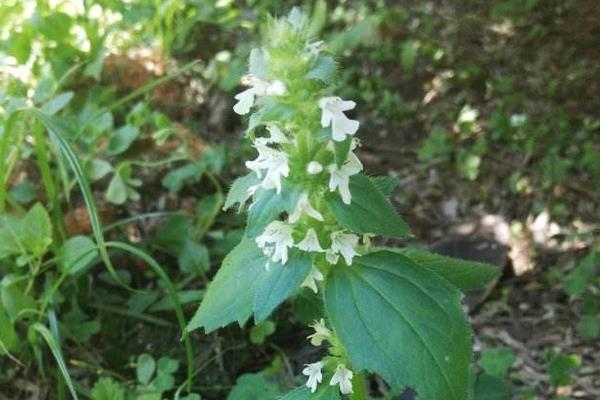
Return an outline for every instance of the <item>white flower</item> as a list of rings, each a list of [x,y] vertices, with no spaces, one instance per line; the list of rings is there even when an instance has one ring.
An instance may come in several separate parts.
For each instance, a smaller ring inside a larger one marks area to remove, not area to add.
[[[304,239],[295,246],[300,249],[309,252],[322,252],[325,250],[321,246],[318,239],[316,232],[313,228],[309,228],[306,235]]]
[[[286,91],[285,85],[282,81],[276,80],[272,82],[264,81],[251,75],[248,75],[242,79],[253,87],[251,87],[233,97],[239,101],[234,105],[233,109],[237,114],[242,115],[247,114],[254,103],[256,96],[263,96],[267,95],[280,96],[284,95]]]
[[[322,172],[323,168],[322,164],[316,161],[312,161],[307,164],[307,173],[313,175],[320,174],[318,173]]]
[[[298,222],[302,215],[305,214],[319,221],[323,221],[324,219],[321,213],[312,207],[309,201],[308,193],[304,192],[299,196],[299,198],[295,209],[289,217],[289,222],[294,223]]]
[[[325,322],[322,317],[319,321],[315,321],[310,327],[314,329],[315,333],[311,334],[306,338],[310,339],[310,343],[314,346],[321,346],[322,342],[331,338],[331,331],[326,327]]]
[[[292,236],[293,228],[288,224],[276,220],[267,225],[264,232],[256,238],[256,242],[259,248],[262,249],[264,254],[271,258],[272,261],[286,264],[288,259],[288,248],[290,248],[294,245]]]
[[[342,394],[349,394],[353,393],[352,386],[352,382],[351,382],[353,375],[352,371],[347,369],[344,364],[338,364],[338,365],[334,374],[330,381],[330,386],[334,386],[339,383],[340,390]]]
[[[351,202],[351,194],[349,188],[349,177],[360,172],[363,168],[362,164],[356,155],[350,152],[346,161],[339,169],[336,164],[329,165],[328,169],[330,173],[329,188],[331,192],[338,190],[344,203],[349,205]]]
[[[355,250],[355,246],[358,244],[359,238],[357,235],[349,233],[345,233],[342,231],[336,231],[331,234],[332,243],[331,250],[336,253],[340,253],[343,257],[347,265],[351,265],[353,257],[359,254]]]
[[[301,287],[307,287],[311,289],[314,293],[318,292],[317,282],[323,281],[324,279],[323,275],[322,274],[319,269],[314,266],[312,266],[308,276],[306,278],[301,285]]]
[[[325,256],[326,260],[329,264],[336,265],[338,262],[339,258],[339,254],[338,254],[334,251],[330,249],[328,249],[327,251],[326,249]]]
[[[290,143],[290,141],[284,133],[276,126],[268,123],[267,127],[266,127],[271,137],[267,138],[268,143]]]
[[[356,105],[356,103],[352,101],[345,101],[338,97],[324,97],[319,100],[319,106],[322,110],[321,124],[323,128],[332,125],[332,138],[336,141],[344,141],[347,135],[351,135],[355,134],[359,126],[359,121],[349,119],[342,111],[352,110]]]
[[[302,374],[308,376],[308,379],[306,385],[309,389],[310,388],[312,393],[316,392],[317,385],[322,382],[322,374],[323,362],[319,361],[319,362],[309,364],[305,364],[305,368],[303,369]]]
[[[260,180],[263,175],[263,170],[267,171],[261,185],[265,189],[276,189],[279,194],[281,191],[281,177],[287,177],[289,173],[288,157],[285,152],[276,150],[269,147],[264,143],[264,140],[258,140],[253,143],[259,154],[256,159],[245,163],[246,167],[254,171]]]

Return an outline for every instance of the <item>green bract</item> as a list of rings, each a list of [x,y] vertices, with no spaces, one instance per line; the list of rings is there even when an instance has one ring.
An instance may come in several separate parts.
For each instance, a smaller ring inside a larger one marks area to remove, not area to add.
[[[208,332],[236,321],[243,325],[253,314],[255,322],[264,321],[276,307],[303,287],[324,295],[326,317],[311,325],[315,332],[308,338],[313,346],[329,345],[329,356],[306,365],[302,372],[307,378],[306,387],[296,389],[285,399],[331,399],[350,394],[356,399],[367,399],[366,372],[377,373],[396,389],[413,387],[422,399],[464,400],[470,397],[469,369],[472,358],[470,330],[460,304],[461,291],[480,286],[495,276],[495,271],[482,264],[464,262],[413,249],[374,251],[370,246],[371,236],[411,238],[410,230],[387,198],[397,184],[390,178],[370,178],[362,174],[363,165],[354,153],[359,144],[355,136],[360,124],[345,114],[357,105],[332,94],[336,65],[323,44],[309,37],[306,18],[294,9],[287,19],[269,20],[263,47],[250,52],[249,73],[242,81],[249,87],[236,95],[235,113],[249,116],[248,135],[259,156],[245,163],[252,173],[235,181],[225,202],[226,209],[238,204],[240,212],[249,201],[247,226],[243,240],[224,260],[188,329],[204,328]]]

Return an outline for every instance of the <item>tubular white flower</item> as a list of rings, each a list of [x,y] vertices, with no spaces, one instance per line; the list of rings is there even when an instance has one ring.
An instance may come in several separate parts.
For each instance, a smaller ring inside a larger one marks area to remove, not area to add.
[[[316,232],[313,228],[309,228],[306,235],[304,239],[295,246],[303,251],[312,252],[324,252],[324,250],[321,246],[318,239]]]
[[[251,75],[248,75],[242,79],[249,83],[252,87],[238,94],[234,98],[239,101],[233,107],[234,112],[240,115],[244,115],[248,113],[253,105],[257,96],[263,96],[268,95],[277,96],[281,96],[286,93],[286,89],[285,85],[282,81],[278,80],[271,82],[264,81]]]
[[[345,233],[342,231],[336,231],[331,234],[332,245],[331,246],[331,250],[336,253],[340,253],[344,259],[347,265],[351,265],[353,257],[359,254],[355,250],[356,245],[358,244],[359,238],[357,235],[350,233]]]
[[[336,164],[329,165],[328,169],[330,173],[329,190],[333,192],[337,189],[339,192],[343,202],[346,204],[351,204],[351,194],[349,188],[349,180],[350,176],[357,174],[363,169],[362,164],[356,155],[350,152],[346,161],[339,169]]]
[[[339,254],[338,254],[334,251],[330,249],[327,249],[325,253],[325,255],[326,261],[330,264],[335,265],[338,263],[339,259]]]
[[[272,261],[286,264],[288,259],[288,248],[291,248],[294,244],[292,236],[293,228],[288,224],[284,222],[276,220],[267,225],[264,232],[256,238],[256,243],[266,256],[270,257]]]
[[[306,338],[310,339],[310,343],[314,346],[321,346],[322,342],[331,338],[331,331],[326,327],[325,322],[322,317],[319,321],[315,321],[310,327],[314,329],[315,333],[311,334]]]
[[[323,168],[322,164],[316,161],[312,161],[307,164],[307,170],[306,168],[307,173],[311,175],[315,175],[321,173],[323,169]]]
[[[319,361],[319,362],[309,364],[305,364],[305,367],[302,372],[303,375],[308,376],[308,381],[307,379],[306,385],[311,391],[313,393],[315,392],[318,384],[322,382],[322,374],[323,362]]]
[[[305,214],[319,221],[323,221],[324,219],[321,213],[312,207],[310,203],[308,193],[304,192],[300,194],[300,195],[295,209],[289,217],[289,222],[294,223],[298,222],[302,215]]]
[[[338,97],[324,97],[319,100],[319,106],[322,110],[321,124],[323,128],[331,125],[332,129],[332,138],[336,141],[344,141],[347,135],[351,135],[355,134],[359,126],[359,121],[349,119],[343,112],[352,109],[356,106],[356,103],[352,101],[345,101]]]
[[[317,282],[320,282],[324,280],[324,276],[323,275],[318,268],[313,265],[308,275],[301,285],[301,287],[307,287],[311,289],[314,293],[318,293],[318,289]]]
[[[351,380],[353,376],[353,372],[347,369],[344,364],[338,364],[338,365],[334,374],[330,381],[329,385],[332,386],[339,384],[340,392],[343,394],[349,394],[353,393],[352,384]]]
[[[276,189],[279,194],[281,191],[281,177],[287,177],[289,174],[288,156],[285,152],[276,150],[269,147],[265,144],[265,140],[257,140],[253,143],[259,154],[256,159],[245,163],[246,167],[254,171],[260,180],[263,175],[263,170],[267,171],[261,185],[265,189]]]
[[[290,143],[290,141],[280,128],[272,124],[268,124],[266,127],[271,137],[267,138],[268,143]]]

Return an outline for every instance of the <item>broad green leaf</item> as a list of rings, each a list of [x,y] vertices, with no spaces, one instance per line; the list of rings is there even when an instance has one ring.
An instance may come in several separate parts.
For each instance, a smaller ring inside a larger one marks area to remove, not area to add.
[[[129,148],[132,143],[139,135],[139,129],[131,125],[125,125],[114,132],[109,144],[107,153],[110,155],[115,155],[120,154],[124,152]]]
[[[290,392],[278,400],[339,400],[340,398],[339,390],[337,386],[330,386],[325,384],[321,384],[315,393],[311,393],[310,389],[306,386],[302,386]]]
[[[203,163],[189,163],[181,167],[173,170],[172,170],[164,176],[161,182],[163,186],[173,193],[179,192],[185,184],[198,182],[204,173],[206,168]]]
[[[568,385],[572,383],[572,373],[580,367],[581,363],[581,357],[578,355],[568,355],[560,353],[554,353],[550,355],[550,361],[548,369],[549,380],[551,386],[555,387]]]
[[[412,70],[415,64],[417,57],[419,45],[419,42],[414,40],[408,40],[403,43],[401,47],[402,48],[400,57],[402,66],[405,70],[410,71]]]
[[[157,370],[167,374],[174,374],[179,368],[179,361],[175,359],[168,357],[161,357],[158,361],[157,366]]]
[[[151,379],[154,374],[156,367],[156,362],[152,356],[148,354],[144,353],[138,356],[136,366],[136,376],[139,382],[145,385],[149,383]]]
[[[567,276],[564,283],[566,292],[571,295],[577,295],[583,293],[591,283],[598,270],[600,270],[600,258],[596,252],[591,252],[578,263],[577,265]]]
[[[278,400],[282,394],[276,382],[268,380],[265,374],[261,373],[257,373],[255,374],[244,374],[237,379],[236,384],[227,397],[227,400]]]
[[[24,286],[24,282],[20,280],[16,275],[7,275],[0,282],[0,296],[1,306],[12,321],[14,321],[20,317],[19,313],[24,310],[28,309],[32,310],[36,310],[36,303],[33,297],[29,294],[25,294]]]
[[[4,311],[2,307],[0,307],[0,355],[4,355],[13,350],[18,346],[19,340],[17,333],[12,323]]]
[[[336,164],[339,168],[345,163],[348,158],[348,154],[351,148],[353,137],[349,135],[345,140],[340,142],[338,141],[334,141],[334,153]]]
[[[328,83],[336,75],[337,66],[333,58],[328,56],[319,56],[312,68],[307,74],[305,78],[319,80]]]
[[[594,339],[600,336],[600,316],[598,315],[588,314],[590,315],[583,315],[577,326],[579,334],[585,338]]]
[[[119,173],[115,173],[112,178],[105,193],[105,198],[112,203],[119,205],[124,203],[127,199],[127,187],[124,179]]]
[[[178,255],[178,264],[181,271],[188,273],[201,274],[209,269],[210,264],[209,257],[209,252],[205,245],[197,243],[194,240],[186,239]]]
[[[396,212],[392,205],[378,189],[369,178],[364,175],[360,174],[351,177],[349,186],[352,197],[352,202],[348,205],[345,204],[337,192],[329,193],[325,196],[326,202],[329,209],[339,223],[344,227],[352,231],[360,233],[369,233],[392,237],[407,237],[411,236],[410,230],[406,224]]]
[[[98,255],[97,246],[89,237],[83,236],[74,236],[63,243],[57,254],[58,264],[62,271],[70,274],[74,274],[86,268]]]
[[[38,198],[38,192],[36,186],[29,181],[24,181],[12,187],[10,191],[10,195],[17,201],[22,204],[27,204]]]
[[[22,247],[20,238],[21,232],[21,225],[20,221],[9,216],[0,216],[0,259],[8,257],[12,255],[22,254],[26,252],[24,248]]]
[[[91,392],[91,400],[125,400],[125,391],[123,387],[111,378],[100,378],[94,385]]]
[[[260,321],[266,319],[274,309],[297,290],[309,274],[312,264],[312,257],[306,252],[290,252],[289,261],[284,265],[277,263],[273,263],[264,273],[260,287],[256,294],[254,312],[255,320]]]
[[[383,251],[356,258],[352,266],[332,269],[327,279],[324,297],[327,314],[354,367],[378,373],[394,387],[414,387],[421,399],[466,400],[469,395],[469,366],[472,358],[471,347],[471,332],[460,304],[461,294],[456,288],[435,274],[418,266],[407,257],[388,251]]]
[[[273,334],[275,331],[276,326],[274,322],[269,320],[265,320],[260,322],[253,326],[250,330],[250,340],[252,344],[258,345],[262,345],[267,337]]]
[[[490,281],[500,276],[502,270],[493,266],[477,262],[458,259],[429,252],[415,248],[404,248],[406,249],[393,250],[409,258],[418,265],[431,270],[451,283],[462,291],[467,291],[483,287]]]
[[[489,375],[495,376],[500,378],[504,378],[516,360],[516,356],[510,348],[506,347],[497,347],[499,348],[490,349],[483,351],[479,363],[485,372]]]
[[[29,254],[35,257],[39,257],[43,255],[52,242],[52,227],[48,213],[39,202],[30,209],[21,222],[21,233],[20,240],[22,241],[21,245],[26,249]]]
[[[255,201],[248,212],[248,218],[247,222],[246,235],[251,238],[255,237],[261,234],[269,223],[278,218],[283,211],[290,213],[295,209],[300,192],[298,188],[284,183],[282,191],[278,194],[275,189],[267,190],[260,188],[256,191],[255,197]]]
[[[256,185],[260,183],[260,181],[254,172],[252,172],[244,176],[236,179],[231,186],[226,198],[223,210],[226,210],[232,207],[236,204],[239,204],[237,212],[240,212],[247,200],[251,197],[248,192],[249,188]]]
[[[90,180],[95,181],[101,179],[114,170],[112,166],[109,162],[101,159],[93,159],[90,164],[88,173]]]
[[[512,399],[511,388],[505,380],[498,377],[484,374],[477,376],[474,387],[474,400],[508,400]]]
[[[389,197],[391,196],[398,185],[398,179],[392,176],[378,176],[374,177],[369,178],[377,188],[384,196]]]
[[[252,239],[243,239],[225,258],[219,270],[209,285],[202,303],[185,330],[189,332],[203,326],[207,333],[224,326],[236,320],[240,325],[244,324],[253,312],[254,299],[261,283],[262,278],[266,271],[265,266],[267,261],[261,251]]]

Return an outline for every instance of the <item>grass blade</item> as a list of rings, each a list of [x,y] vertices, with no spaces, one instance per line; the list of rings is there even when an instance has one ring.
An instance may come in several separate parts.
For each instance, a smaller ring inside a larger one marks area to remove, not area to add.
[[[53,355],[61,373],[70,392],[74,400],[79,400],[76,392],[70,375],[63,357],[59,346],[54,337],[47,327],[40,323],[36,323],[29,328],[39,333],[43,338],[50,349]]]

